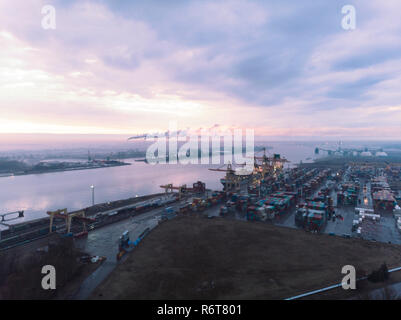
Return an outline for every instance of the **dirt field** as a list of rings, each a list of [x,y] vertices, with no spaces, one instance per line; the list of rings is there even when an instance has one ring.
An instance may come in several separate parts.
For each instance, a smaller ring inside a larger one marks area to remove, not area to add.
[[[311,234],[304,231],[274,226],[264,223],[254,223],[217,218],[209,219],[198,217],[180,217],[164,223],[149,234],[135,251],[131,253],[127,260],[116,268],[109,278],[96,289],[91,298],[96,299],[282,299],[340,282],[342,278],[341,267],[350,263],[358,270],[369,272],[386,262],[389,268],[401,265],[401,246],[370,242],[357,239],[347,239],[321,234]],[[336,292],[336,298],[341,298],[341,293]]]
[[[17,300],[28,299],[71,299],[78,290],[85,278],[95,271],[99,264],[83,264],[78,262],[79,257],[84,253],[75,248],[71,238],[61,238],[54,234],[54,235],[32,242],[26,245],[20,246],[0,252],[0,300],[7,299]],[[57,290],[42,290],[41,281],[43,277],[41,270],[44,265],[52,265],[56,268],[57,274],[56,278]],[[46,251],[37,251],[37,249],[47,247]]]

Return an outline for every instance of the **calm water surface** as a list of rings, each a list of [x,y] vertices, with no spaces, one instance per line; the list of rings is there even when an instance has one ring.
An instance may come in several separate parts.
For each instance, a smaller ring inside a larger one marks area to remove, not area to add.
[[[208,171],[209,165],[149,165],[143,162],[136,162],[132,159],[127,159],[132,165],[119,167],[72,171],[0,178],[0,213],[21,210],[25,210],[25,220],[33,219],[46,216],[46,211],[66,208],[70,211],[80,209],[91,205],[92,198],[90,186],[95,185],[95,203],[100,203],[153,193],[162,192],[160,185],[170,183],[177,185],[185,184],[190,185],[199,180],[206,183],[207,188],[221,190],[220,178],[224,176],[223,172]],[[280,153],[293,163],[298,163],[314,156],[314,147],[297,143],[274,145],[270,153]],[[15,221],[22,222],[22,218]]]

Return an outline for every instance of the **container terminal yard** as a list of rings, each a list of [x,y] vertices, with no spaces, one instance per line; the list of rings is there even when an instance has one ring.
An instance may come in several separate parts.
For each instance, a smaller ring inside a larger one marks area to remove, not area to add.
[[[284,164],[289,161],[279,155],[267,156],[264,152],[263,156],[255,157],[253,172],[248,172],[229,164],[221,168],[208,170],[227,172],[221,180],[223,190],[209,190],[203,182],[199,181],[190,186],[185,185],[177,186],[171,183],[160,186],[161,193],[100,204],[72,212],[65,208],[58,208],[47,212],[48,217],[22,223],[14,223],[24,215],[23,211],[0,214],[0,223],[8,229],[0,232],[0,254],[7,254],[13,251],[32,251],[39,250],[55,239],[70,239],[78,249],[85,253],[100,265],[92,271],[68,297],[74,299],[88,299],[95,289],[112,273],[116,266],[124,262],[130,254],[149,233],[160,224],[181,216],[215,218],[225,221],[241,220],[245,223],[263,223],[275,226],[302,230],[307,233],[316,234],[326,234],[334,239],[358,239],[369,242],[401,245],[401,228],[400,187],[401,165],[383,162],[346,161],[331,165],[301,164],[293,168],[285,168]]]

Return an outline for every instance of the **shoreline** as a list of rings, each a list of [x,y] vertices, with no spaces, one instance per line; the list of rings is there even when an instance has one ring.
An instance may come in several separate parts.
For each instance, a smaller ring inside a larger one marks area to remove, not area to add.
[[[8,173],[0,174],[0,178],[10,177],[15,176],[21,176],[32,175],[41,174],[52,173],[61,172],[74,171],[87,170],[94,169],[107,168],[125,166],[131,165],[131,163],[129,163],[123,162],[125,163],[117,164],[100,166],[84,167],[69,168],[61,169],[43,170],[26,172],[22,172]]]

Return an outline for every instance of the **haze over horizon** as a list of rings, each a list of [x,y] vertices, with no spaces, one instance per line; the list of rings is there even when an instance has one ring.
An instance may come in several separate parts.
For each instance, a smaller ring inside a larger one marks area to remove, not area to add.
[[[18,143],[15,133],[78,134],[119,134],[128,136],[137,133],[168,129],[168,121],[175,121],[180,128],[203,128],[217,125],[228,128],[251,128],[264,139],[286,140],[394,140],[401,137],[401,21],[399,17],[400,1],[352,1],[356,9],[357,24],[355,30],[344,30],[341,26],[343,1],[332,1],[318,4],[314,1],[220,1],[108,1],[98,0],[0,1],[0,143]],[[41,25],[43,15],[40,11],[44,5],[52,5],[56,10],[56,30],[44,30]],[[47,135],[50,141],[56,136]]]
[[[125,134],[36,134],[6,134],[0,133],[0,152],[7,156],[8,152],[17,151],[27,151],[64,150],[66,151],[75,149],[96,150],[100,149],[117,151],[135,149],[144,150],[155,141],[142,139],[128,140],[129,135]],[[271,137],[255,136],[255,146],[269,146],[281,144],[284,146],[290,144],[307,145],[311,147],[326,146],[336,149],[340,142],[345,148],[350,147],[358,148],[363,147],[383,147],[401,149],[401,139],[345,139],[339,140],[334,137],[330,137],[325,139],[320,137]]]

